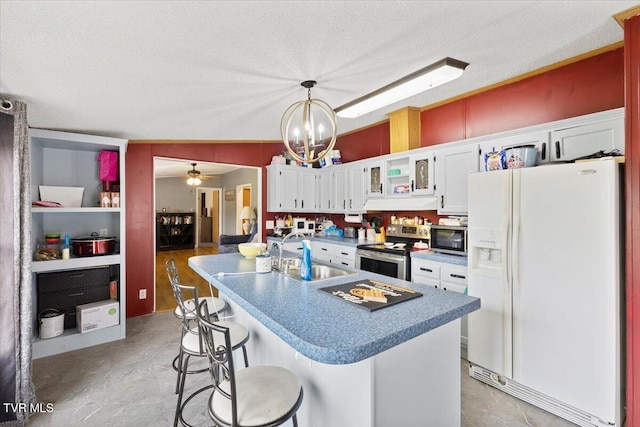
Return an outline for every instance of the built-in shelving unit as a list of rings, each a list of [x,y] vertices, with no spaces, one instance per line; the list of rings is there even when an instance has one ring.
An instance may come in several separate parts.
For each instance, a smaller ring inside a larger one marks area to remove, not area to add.
[[[187,249],[191,249],[195,247],[195,237],[194,233],[195,227],[195,213],[156,213],[156,249],[159,251],[166,250]]]
[[[71,258],[32,262],[33,284],[32,313],[34,328],[33,357],[38,358],[125,338],[126,329],[125,216],[125,175],[124,164],[127,140],[97,136],[37,129],[29,129],[31,156],[31,201],[40,201],[39,186],[84,187],[81,207],[31,207],[32,233],[32,253],[45,246],[60,249],[60,245],[45,245],[44,235],[50,233],[68,234],[71,238],[90,235],[94,232],[107,231],[107,236],[117,238],[116,252],[108,255],[75,257],[71,249]],[[98,268],[103,266],[110,266],[117,284],[117,296],[119,303],[119,325],[80,334],[75,328],[66,329],[62,335],[53,338],[39,339],[38,308],[38,274],[70,270]],[[99,207],[100,186],[98,154],[104,150],[118,152],[120,205],[116,208]]]

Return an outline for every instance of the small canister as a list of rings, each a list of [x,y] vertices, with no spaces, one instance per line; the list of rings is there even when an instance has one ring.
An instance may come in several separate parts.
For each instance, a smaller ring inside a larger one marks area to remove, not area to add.
[[[118,192],[111,192],[111,207],[118,208],[120,207],[120,193]]]
[[[255,259],[256,261],[256,273],[267,273],[271,271],[272,267],[272,262],[270,254],[267,252],[263,252],[265,253],[258,254]]]
[[[111,192],[101,192],[100,195],[100,207],[111,207]]]

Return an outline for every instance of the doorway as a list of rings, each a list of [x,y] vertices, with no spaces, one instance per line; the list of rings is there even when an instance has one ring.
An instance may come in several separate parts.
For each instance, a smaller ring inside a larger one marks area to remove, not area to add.
[[[252,186],[250,183],[236,186],[236,224],[235,228],[238,235],[242,234],[246,234],[243,228],[243,220],[242,216],[243,208],[247,206],[253,208],[252,203]]]
[[[211,246],[216,245],[219,239],[220,231],[220,219],[222,215],[221,204],[222,188],[198,188],[196,204],[197,211],[196,247],[205,246]]]

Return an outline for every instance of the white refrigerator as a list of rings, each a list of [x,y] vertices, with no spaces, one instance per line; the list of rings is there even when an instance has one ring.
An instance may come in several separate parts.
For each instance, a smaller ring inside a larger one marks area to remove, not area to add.
[[[582,426],[621,426],[624,416],[622,327],[624,315],[623,290],[620,177],[619,164],[609,159],[588,162],[476,173],[469,174],[469,221],[468,225],[469,273],[468,294],[481,298],[481,309],[468,315],[468,357],[471,376]]]

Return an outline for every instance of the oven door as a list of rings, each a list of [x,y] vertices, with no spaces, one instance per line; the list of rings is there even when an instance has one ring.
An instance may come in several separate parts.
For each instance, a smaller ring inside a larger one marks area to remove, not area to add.
[[[363,249],[356,249],[356,268],[375,273],[404,280],[410,280],[409,265],[404,255],[391,254]]]

